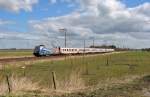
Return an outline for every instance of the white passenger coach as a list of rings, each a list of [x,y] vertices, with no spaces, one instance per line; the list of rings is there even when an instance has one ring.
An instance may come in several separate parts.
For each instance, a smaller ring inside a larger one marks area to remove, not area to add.
[[[110,49],[96,48],[55,48],[54,51],[55,54],[74,54],[87,53],[102,53],[113,52],[114,50],[115,49]]]

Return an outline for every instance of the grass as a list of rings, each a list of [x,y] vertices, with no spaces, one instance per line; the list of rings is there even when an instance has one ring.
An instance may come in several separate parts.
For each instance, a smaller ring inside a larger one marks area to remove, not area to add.
[[[0,50],[0,58],[11,57],[9,58],[14,57],[28,56],[32,56],[32,50]]]
[[[113,86],[113,87],[108,86],[108,87],[104,89],[105,88],[100,88],[93,91],[81,92],[64,95],[61,97],[149,97],[150,95],[150,91],[149,93],[150,87],[150,76],[144,76],[144,77],[133,80],[131,83],[127,83]]]
[[[34,83],[25,77],[21,77],[19,78],[15,76],[11,76],[9,79],[10,86],[11,92],[11,93],[15,94],[19,94],[19,92],[22,93],[20,92],[27,91],[34,91],[39,90],[38,84],[36,83]],[[5,96],[8,92],[8,85],[6,81],[3,81],[0,85],[0,95],[4,95],[5,93]]]
[[[72,57],[74,58],[67,57],[66,60],[59,60],[44,62],[40,62],[29,65],[27,65],[24,70],[20,67],[12,67],[6,66],[8,67],[4,70],[0,71],[0,79],[3,80],[4,78],[4,73],[18,75],[16,76],[21,77],[25,76],[33,82],[38,82],[40,87],[44,88],[48,88],[52,87],[52,76],[51,72],[54,71],[56,72],[56,79],[58,83],[65,82],[70,83],[66,80],[71,80],[75,78],[71,73],[75,71],[78,72],[74,74],[80,73],[80,78],[82,78],[84,82],[80,81],[78,85],[81,86],[80,82],[86,87],[96,86],[97,85],[101,83],[105,82],[109,79],[121,79],[124,77],[130,78],[130,76],[137,76],[150,75],[150,62],[149,60],[150,56],[150,52],[139,52],[134,51],[132,52],[127,52],[112,54],[103,55],[80,57]],[[114,93],[114,95],[116,91],[116,94],[120,93],[119,87],[120,88],[126,87],[121,85],[116,89],[114,89],[114,87],[108,91],[108,94]],[[104,91],[102,91],[105,95],[107,91],[103,90]],[[99,88],[96,92],[101,91]],[[74,77],[70,79],[71,75]],[[97,93],[96,95],[101,95]],[[77,97],[75,96],[70,96],[73,97]],[[83,97],[81,96],[76,96],[79,97]],[[106,96],[101,96],[104,97],[108,97]],[[76,85],[72,86],[75,87],[75,86]],[[111,93],[109,93],[110,90]],[[131,85],[126,85],[129,86]],[[89,97],[91,96],[86,96]],[[135,97],[137,96],[132,96]]]

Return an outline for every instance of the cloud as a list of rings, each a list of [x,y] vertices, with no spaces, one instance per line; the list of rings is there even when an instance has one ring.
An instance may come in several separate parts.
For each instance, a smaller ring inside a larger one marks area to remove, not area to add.
[[[0,31],[0,48],[4,49],[9,48],[20,48],[18,49],[32,48],[32,49],[37,45],[41,44],[48,45],[48,43],[49,42],[45,41],[45,37],[44,36],[40,36],[36,33],[32,32],[23,32],[25,33],[21,32],[15,32],[9,31],[11,32],[5,31],[7,32],[3,31]],[[44,41],[41,41],[42,40]]]
[[[38,0],[0,0],[0,8],[3,9],[14,12],[19,12],[20,10],[31,11],[32,11],[32,6],[37,3],[38,3]]]
[[[149,24],[144,21],[150,20],[149,14],[150,12],[147,8],[149,8],[150,7],[150,3],[146,3],[137,7],[131,8],[127,8],[125,4],[118,0],[76,0],[74,2],[78,2],[80,5],[79,9],[78,9],[70,14],[62,16],[56,17],[52,17],[46,18],[42,20],[38,20],[31,23],[30,23],[33,29],[40,32],[49,34],[58,37],[63,37],[63,34],[60,34],[59,29],[62,28],[67,28],[69,37],[73,40],[77,40],[78,39],[82,40],[84,38],[89,40],[92,36],[93,37],[98,40],[102,39],[114,43],[114,41],[117,43],[122,44],[122,43],[118,41],[125,41],[127,46],[136,48],[143,47],[145,46],[143,44],[147,44],[146,46],[150,46],[149,42],[150,40],[149,38],[143,39],[148,36],[146,35],[150,36],[148,33],[150,32],[150,24]],[[81,43],[79,42],[81,41],[76,42],[78,42],[73,44]],[[69,0],[69,2],[73,2],[72,0]],[[75,45],[78,46],[82,46],[80,45]],[[128,41],[125,40],[128,39]],[[134,35],[132,34],[135,33]],[[100,36],[105,36],[103,37]],[[147,42],[145,43],[142,42]]]
[[[150,17],[150,11],[147,9],[150,9],[150,3],[145,3],[142,5],[138,6],[134,8],[130,8],[130,11],[134,12],[136,14],[140,14],[144,15],[148,17]]]
[[[15,24],[15,22],[14,21],[10,21],[2,19],[0,19],[0,26],[3,25],[11,24]]]
[[[78,2],[78,0],[50,0],[48,1],[52,4],[55,4],[59,2],[60,3],[68,3],[69,5],[67,6],[71,7],[74,7],[75,5],[74,6],[75,2]]]
[[[150,32],[150,23],[147,23],[148,20],[150,20],[150,10],[148,10],[150,7],[150,3],[146,3],[138,6],[137,7],[129,8],[119,0],[62,0],[58,2],[68,2],[70,4],[78,4],[79,6],[78,8],[71,13],[62,16],[52,17],[43,18],[42,20],[30,20],[29,23],[30,29],[28,33],[13,32],[16,34],[10,34],[10,32],[4,35],[0,35],[3,36],[7,37],[10,39],[14,39],[12,38],[23,40],[25,41],[27,36],[27,40],[34,39],[40,40],[41,41],[31,43],[31,46],[38,44],[44,44],[51,45],[51,41],[52,42],[56,45],[63,46],[64,44],[64,33],[58,30],[62,28],[67,28],[67,46],[72,47],[83,47],[83,40],[86,40],[86,46],[88,46],[92,44],[92,39],[95,39],[96,45],[107,44],[114,44],[118,46],[135,48],[150,47],[150,38],[149,40]],[[0,1],[0,6],[1,8],[1,4],[4,5],[3,8],[13,11],[17,12],[21,10],[30,11],[32,10],[32,5],[38,2],[37,1],[37,0],[30,1],[28,0],[24,0],[22,1],[24,5],[20,7],[20,5],[10,2],[11,0],[8,3],[10,4],[3,4],[1,3],[6,3],[6,1],[2,0],[4,2]],[[50,1],[53,5],[59,1],[55,0],[50,0]],[[0,20],[0,24],[5,24],[5,22]],[[21,2],[21,0],[15,0],[15,2]],[[24,3],[27,2],[28,1],[28,3]],[[7,5],[12,5],[10,6]]]
[[[57,0],[50,0],[50,3],[53,4],[57,3]]]

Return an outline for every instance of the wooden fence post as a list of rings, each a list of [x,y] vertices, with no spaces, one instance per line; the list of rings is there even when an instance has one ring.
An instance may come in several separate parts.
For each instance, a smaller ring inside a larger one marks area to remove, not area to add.
[[[87,75],[89,75],[88,64],[87,62],[85,65],[85,70],[86,68],[85,73]]]
[[[54,71],[52,73],[53,83],[55,91],[57,89],[56,82],[56,75]]]
[[[24,78],[26,75],[26,69],[25,71],[26,67],[24,65],[22,68],[21,66],[23,73]]]
[[[6,80],[8,87],[8,92],[11,93],[11,86],[9,78],[9,77],[6,73]]]
[[[106,55],[106,66],[109,66],[109,56]]]

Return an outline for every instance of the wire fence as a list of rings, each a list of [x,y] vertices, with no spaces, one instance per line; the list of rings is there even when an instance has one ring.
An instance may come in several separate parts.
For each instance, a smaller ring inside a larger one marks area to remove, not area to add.
[[[82,88],[86,85],[90,86],[91,85],[95,85],[104,80],[111,78],[120,78],[124,76],[139,75],[149,74],[150,67],[149,65],[150,63],[148,58],[150,57],[150,53],[148,52],[134,51],[132,52],[126,52],[110,54],[92,55],[84,55],[79,57],[71,55],[67,56],[65,60],[61,59],[62,60],[52,60],[44,62],[38,62],[28,63],[24,62],[24,64],[18,66],[13,63],[9,65],[4,64],[0,72],[1,76],[0,78],[4,80],[4,78],[7,84],[8,90],[6,91],[10,92],[14,91],[12,85],[11,75],[17,75],[19,78],[24,77],[30,79],[34,82],[39,82],[40,85],[55,90],[69,87],[74,88],[73,87],[79,88],[82,83]],[[67,86],[69,82],[69,86],[64,87],[66,84]],[[71,86],[72,84],[74,86],[72,87]],[[76,83],[78,86],[76,87]]]

